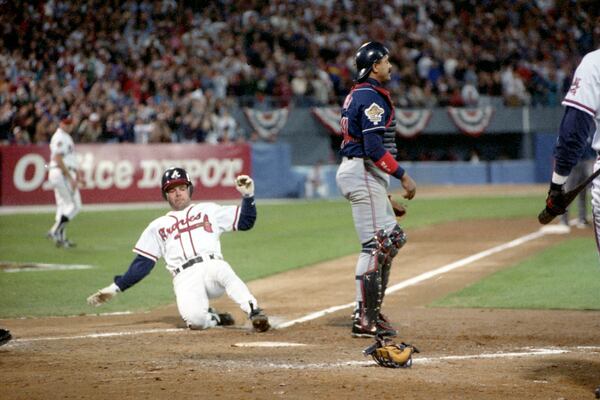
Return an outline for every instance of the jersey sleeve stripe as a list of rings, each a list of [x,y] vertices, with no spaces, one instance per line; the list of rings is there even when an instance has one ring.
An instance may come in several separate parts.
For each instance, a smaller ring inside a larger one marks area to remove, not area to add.
[[[379,127],[376,127],[365,129],[362,131],[364,133],[370,131],[381,130],[385,130],[385,127],[383,126]]]
[[[138,254],[151,259],[155,262],[158,260],[158,257],[151,254],[145,251],[138,248],[134,248],[132,251]]]
[[[562,103],[563,105],[567,106],[572,106],[591,115],[593,117],[597,116],[596,115],[596,110],[593,109],[576,101],[568,99],[564,99]]]

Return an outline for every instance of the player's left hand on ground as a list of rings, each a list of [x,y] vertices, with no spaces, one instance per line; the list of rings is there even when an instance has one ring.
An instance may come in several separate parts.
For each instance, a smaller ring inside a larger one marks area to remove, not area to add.
[[[562,185],[551,183],[547,198],[546,199],[546,209],[549,214],[553,216],[561,215],[566,212],[566,202],[565,193]]]
[[[405,215],[407,211],[406,206],[403,204],[394,200],[391,196],[392,195],[388,195],[388,198],[392,206],[394,213],[396,217],[401,217]]]
[[[254,184],[253,179],[246,175],[240,175],[236,177],[235,184],[237,190],[245,197],[250,197],[254,195]]]
[[[87,298],[87,303],[92,306],[99,306],[109,301],[119,293],[120,291],[119,287],[114,283],[98,291],[92,295]]]

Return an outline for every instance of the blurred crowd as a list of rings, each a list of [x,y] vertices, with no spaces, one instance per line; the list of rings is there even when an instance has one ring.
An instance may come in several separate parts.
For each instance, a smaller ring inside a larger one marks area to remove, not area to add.
[[[394,71],[389,88],[398,107],[476,106],[498,98],[508,106],[535,105],[558,105],[570,82],[570,75],[584,53],[598,47],[600,12],[595,1],[523,0],[500,1],[450,0],[389,0],[375,3],[344,0],[308,0],[134,1],[98,0],[76,1],[13,1],[0,1],[0,141],[4,143],[48,143],[61,112],[69,111],[77,123],[73,135],[77,142],[200,142],[217,143],[255,139],[256,135],[243,130],[230,113],[234,106],[273,107],[338,104],[352,86],[354,53],[367,40],[380,40],[390,48]]]

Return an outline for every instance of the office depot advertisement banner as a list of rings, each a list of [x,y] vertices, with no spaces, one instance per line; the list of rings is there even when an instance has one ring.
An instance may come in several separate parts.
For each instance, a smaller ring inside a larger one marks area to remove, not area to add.
[[[112,144],[108,145],[75,145],[81,171],[84,179],[80,187],[83,203],[153,202],[162,200],[160,187],[162,174],[168,167],[179,166],[187,170],[195,187],[194,199],[199,200],[234,199],[240,196],[234,186],[235,177],[240,174],[252,174],[251,165],[250,146],[245,144],[217,145],[181,144],[162,144],[148,145],[126,144]],[[48,146],[0,146],[0,164],[1,170],[0,205],[29,205],[54,203],[54,192],[47,179],[50,154]]]

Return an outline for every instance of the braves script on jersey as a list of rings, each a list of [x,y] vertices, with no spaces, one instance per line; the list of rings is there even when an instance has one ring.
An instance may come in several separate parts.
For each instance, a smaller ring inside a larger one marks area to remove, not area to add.
[[[200,203],[191,205],[180,211],[172,211],[152,221],[139,238],[133,251],[156,262],[162,256],[166,262],[166,267],[173,275],[175,270],[187,261],[201,255],[212,254],[222,258],[219,236],[224,232],[236,230],[239,218],[239,206],[221,206],[215,203]]]

